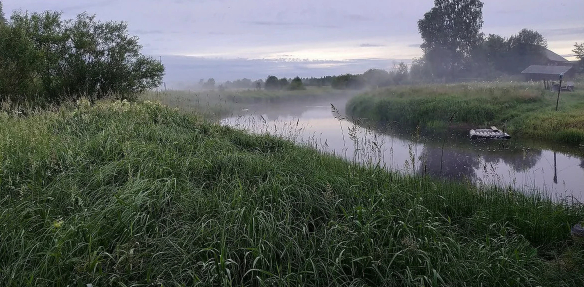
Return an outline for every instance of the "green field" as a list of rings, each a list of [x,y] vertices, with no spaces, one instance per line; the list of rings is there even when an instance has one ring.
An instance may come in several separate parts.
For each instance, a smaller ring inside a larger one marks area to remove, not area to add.
[[[584,219],[584,207],[558,204],[536,197],[527,197],[509,190],[479,189],[463,184],[448,184],[421,177],[404,177],[373,167],[363,167],[269,136],[253,136],[233,129],[212,124],[201,118],[148,102],[130,103],[117,101],[35,113],[26,117],[5,113],[0,113],[0,285],[5,286],[139,286],[518,286],[582,286],[584,282],[584,248],[571,240],[569,227]]]
[[[419,127],[428,131],[442,132],[447,129],[466,129],[490,126],[494,125],[505,130],[514,137],[528,139],[541,139],[549,141],[574,145],[584,144],[584,91],[577,83],[575,92],[561,92],[558,111],[555,111],[558,93],[542,90],[542,83],[474,83],[472,84],[403,86],[365,93],[351,100],[347,106],[347,113],[352,117],[380,125],[401,126],[412,128]]]

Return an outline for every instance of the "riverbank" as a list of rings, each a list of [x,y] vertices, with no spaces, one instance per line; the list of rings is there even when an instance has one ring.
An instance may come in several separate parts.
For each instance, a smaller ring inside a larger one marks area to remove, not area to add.
[[[449,285],[581,286],[584,281],[584,248],[573,244],[569,227],[584,218],[582,206],[567,206],[505,190],[481,189],[462,184],[449,184],[420,177],[404,177],[373,167],[362,167],[270,136],[254,136],[152,103],[102,102],[93,107],[83,104],[79,108],[37,113],[24,118],[6,114],[0,114],[1,199],[0,286],[81,285],[91,283],[96,286],[146,284],[161,285],[301,285],[305,286],[348,285],[390,286]]]
[[[541,139],[552,142],[574,145],[584,144],[584,90],[578,89],[574,92],[563,92],[560,97],[559,110],[555,111],[557,93],[542,90],[541,83],[500,84],[494,83],[478,83],[472,84],[409,86],[391,88],[365,93],[354,98],[347,104],[346,111],[350,117],[377,125],[406,127],[411,129],[420,128],[427,131],[441,133],[447,130],[468,130],[472,128],[495,126],[503,129],[514,137],[533,139]]]

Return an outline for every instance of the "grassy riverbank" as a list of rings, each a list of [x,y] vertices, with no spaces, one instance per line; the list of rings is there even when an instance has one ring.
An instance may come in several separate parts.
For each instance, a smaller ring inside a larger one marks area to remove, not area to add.
[[[209,124],[200,118],[150,103],[101,103],[97,105],[34,114],[24,118],[0,113],[0,191],[0,286],[11,286],[132,286],[144,285],[169,286],[265,286],[443,286],[581,286],[584,282],[584,249],[572,243],[569,233],[571,225],[584,219],[584,208],[577,206],[569,207],[503,190],[477,189],[460,184],[445,184],[425,178],[403,177],[374,168],[361,167],[272,137],[248,135],[230,128]]]
[[[483,84],[434,85],[396,87],[388,89],[365,93],[351,100],[347,106],[347,112],[351,117],[364,119],[375,124],[404,126],[413,128],[419,127],[426,130],[443,131],[447,128],[470,128],[494,125],[507,131],[514,137],[534,138],[575,145],[584,144],[584,90],[578,89],[574,92],[562,92],[560,99],[559,111],[555,111],[557,93],[542,90],[542,83],[503,84],[485,83]]]

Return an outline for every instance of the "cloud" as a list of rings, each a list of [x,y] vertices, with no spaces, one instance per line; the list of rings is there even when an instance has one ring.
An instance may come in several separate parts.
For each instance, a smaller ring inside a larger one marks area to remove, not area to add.
[[[418,48],[422,45],[420,44],[409,44],[408,47],[414,48]]]
[[[371,21],[374,19],[372,17],[359,14],[347,14],[343,17],[347,20],[358,22],[362,22]]]
[[[133,34],[146,35],[154,35],[169,34],[169,32],[160,30],[146,30],[138,29],[135,29],[128,31]]]
[[[359,45],[359,47],[384,47],[387,45],[373,44],[364,43],[364,44]]]
[[[584,34],[584,27],[574,27],[572,28],[567,28],[551,29],[547,29],[542,31],[551,36],[554,35],[576,35],[580,36]]]
[[[273,21],[249,21],[247,22],[242,22],[248,24],[260,26],[266,26],[287,27],[307,27],[328,28],[338,28],[341,26],[333,25],[317,24],[305,23],[295,22]]]
[[[93,9],[91,8],[104,7],[116,2],[115,0],[108,0],[106,1],[94,1],[81,4],[66,6],[64,8],[60,9],[65,12],[76,12],[89,11]],[[91,14],[93,13],[88,13]]]

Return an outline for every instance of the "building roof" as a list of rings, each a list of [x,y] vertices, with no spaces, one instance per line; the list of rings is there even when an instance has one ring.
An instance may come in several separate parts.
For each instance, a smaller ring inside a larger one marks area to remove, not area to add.
[[[552,51],[548,49],[545,49],[544,52],[548,60],[558,62],[569,62],[568,60]]]
[[[532,74],[551,75],[555,75],[557,76],[561,74],[567,73],[572,67],[573,66],[555,66],[535,65],[531,65],[523,71],[520,73],[525,74]]]

